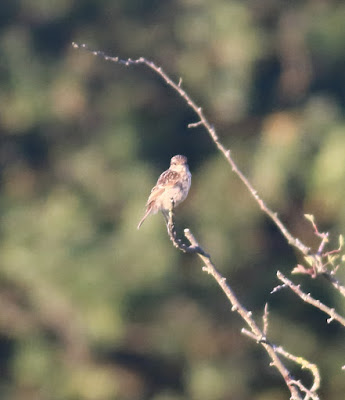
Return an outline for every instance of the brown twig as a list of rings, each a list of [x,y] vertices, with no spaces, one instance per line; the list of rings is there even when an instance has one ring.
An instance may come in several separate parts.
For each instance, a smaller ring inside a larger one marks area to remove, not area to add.
[[[186,92],[182,87],[182,82],[181,78],[177,84],[166,74],[164,70],[153,62],[143,57],[134,60],[130,58],[125,60],[123,60],[118,57],[112,57],[107,55],[101,51],[94,51],[90,49],[84,44],[79,45],[79,44],[73,42],[72,47],[79,49],[83,49],[96,56],[100,56],[106,60],[109,61],[127,66],[142,64],[148,67],[156,73],[185,100],[189,107],[192,108],[200,120],[188,126],[194,128],[203,125],[207,131],[214,143],[224,156],[234,172],[244,184],[250,192],[262,210],[277,226],[290,245],[291,245],[298,249],[302,254],[307,255],[310,253],[310,248],[304,245],[299,239],[294,237],[288,230],[284,224],[279,218],[277,213],[272,211],[266,204],[246,177],[241,171],[231,156],[230,150],[225,147],[220,141],[215,129],[207,119],[202,108],[198,106],[195,102]]]
[[[185,100],[189,107],[191,107],[197,115],[199,119],[197,122],[191,123],[187,127],[195,128],[203,125],[217,147],[225,157],[234,172],[245,185],[262,210],[277,226],[290,245],[294,246],[305,256],[310,255],[310,248],[303,244],[299,239],[294,237],[288,230],[284,224],[279,218],[277,213],[272,211],[266,204],[246,177],[241,171],[231,156],[230,150],[225,147],[220,141],[215,129],[207,119],[203,111],[188,94],[182,87],[182,79],[180,78],[177,84],[167,75],[163,69],[151,61],[143,57],[134,60],[130,58],[125,60],[115,57],[109,56],[102,51],[95,51],[90,49],[84,44],[79,45],[73,42],[72,47],[79,49],[83,49],[96,56],[100,56],[107,61],[109,61],[127,66],[142,64],[154,71],[156,73]],[[332,275],[324,271],[322,271],[337,290],[339,290],[345,297],[345,287]],[[321,250],[326,243],[327,239],[326,235],[319,232],[315,224],[311,219],[315,231],[322,239]]]
[[[313,278],[321,276],[330,282],[333,286],[341,295],[345,297],[345,287],[335,276],[336,272],[339,267],[339,264],[335,266],[333,261],[340,256],[338,256],[344,244],[344,239],[342,235],[339,236],[339,247],[325,252],[325,248],[329,240],[329,233],[319,231],[313,215],[305,214],[305,218],[311,223],[315,234],[320,240],[319,246],[315,254],[307,255],[304,258],[308,265],[306,266],[299,264],[292,270],[292,274],[302,274],[309,275]],[[331,264],[332,269],[328,268]]]
[[[226,278],[219,273],[212,262],[210,257],[198,252],[198,255],[204,264],[203,270],[213,277],[226,295],[232,306],[232,311],[236,311],[246,323],[250,329],[250,331],[257,342],[263,346],[272,361],[271,364],[279,371],[291,393],[291,399],[297,400],[298,399],[304,399],[297,388],[295,382],[290,375],[289,371],[282,362],[278,356],[273,345],[270,344],[266,339],[264,333],[257,325],[252,317],[252,313],[245,308],[238,300],[230,285],[226,283]],[[203,249],[201,247],[189,229],[185,229],[184,232],[185,236],[194,248]],[[311,391],[301,384],[298,384],[300,390],[306,393]],[[313,400],[318,400],[319,398],[313,389]],[[314,381],[313,387],[317,386]]]
[[[209,256],[201,247],[189,229],[184,230],[185,236],[190,243],[189,246],[183,243],[177,236],[173,220],[173,206],[169,213],[169,217],[167,221],[167,227],[169,236],[173,244],[183,252],[196,253],[201,259],[205,265],[202,269],[213,277],[226,295],[232,306],[232,311],[236,311],[248,325],[253,336],[264,348],[272,361],[271,365],[275,366],[282,376],[291,394],[291,399],[296,400],[304,400],[311,398],[315,400],[319,399],[318,395],[311,390],[309,390],[299,381],[292,379],[288,370],[279,358],[275,349],[265,338],[265,331],[267,331],[267,322],[264,321],[264,331],[261,331],[252,317],[252,313],[246,309],[238,300],[230,285],[226,284],[226,279],[217,271]],[[224,156],[234,172],[245,185],[263,212],[274,222],[288,242],[306,256],[310,254],[310,248],[306,246],[298,239],[291,234],[275,212],[268,207],[246,177],[241,171],[231,156],[230,150],[225,147],[221,142],[214,128],[207,119],[203,111],[186,92],[182,87],[182,78],[176,84],[161,68],[151,61],[141,57],[135,60],[131,59],[123,60],[118,57],[111,57],[100,51],[89,50],[85,44],[80,45],[72,42],[73,48],[81,48],[86,50],[97,56],[100,56],[109,61],[127,66],[134,65],[143,64],[156,73],[185,100],[189,107],[192,108],[198,117],[198,121],[187,125],[191,128],[195,128],[200,126],[204,126],[214,143]],[[306,397],[302,397],[302,392],[306,393]],[[314,381],[313,388],[318,385]]]
[[[253,338],[264,347],[272,361],[271,365],[276,367],[284,379],[291,393],[291,399],[303,399],[295,386],[298,386],[301,391],[312,395],[311,399],[315,400],[319,399],[316,391],[319,387],[319,376],[317,367],[300,357],[296,357],[287,352],[281,347],[277,347],[268,342],[266,338],[268,327],[268,304],[265,305],[263,317],[263,329],[261,330],[254,321],[251,311],[246,310],[239,301],[229,284],[226,283],[226,279],[219,273],[212,262],[210,257],[199,244],[189,229],[184,229],[184,234],[190,244],[189,246],[183,243],[177,236],[174,220],[174,203],[172,199],[167,222],[167,229],[169,236],[175,247],[181,250],[182,252],[195,253],[199,256],[205,265],[202,270],[213,276],[213,277],[226,295],[232,306],[232,311],[236,311],[248,325],[251,331],[242,328],[242,332]],[[308,389],[298,381],[293,380],[288,370],[281,361],[277,355],[278,352],[299,364],[304,368],[309,368],[314,375],[314,380],[312,388]],[[299,385],[294,385],[294,382],[299,382]]]
[[[308,369],[313,376],[313,384],[311,388],[307,389],[300,381],[294,380],[295,383],[298,382],[300,383],[297,386],[301,389],[301,391],[306,393],[312,399],[318,399],[318,396],[316,392],[319,389],[321,380],[319,372],[316,364],[313,364],[301,357],[297,357],[288,352],[281,346],[276,346],[264,338],[262,339],[258,338],[250,331],[242,327],[242,333],[256,341],[260,343],[263,342],[270,344],[276,353],[280,354],[287,359],[301,366],[302,369]]]
[[[308,293],[303,292],[300,287],[300,285],[296,285],[283,274],[279,271],[277,271],[277,276],[279,280],[280,280],[287,286],[305,302],[310,304],[319,309],[327,314],[330,318],[326,319],[328,324],[334,320],[338,321],[341,325],[345,326],[345,318],[339,315],[334,309],[327,306],[320,301],[314,298]]]
[[[310,248],[302,243],[300,240],[292,235],[280,219],[277,213],[272,211],[266,204],[246,177],[240,170],[231,156],[230,150],[225,147],[221,142],[214,128],[207,119],[203,111],[186,92],[182,87],[182,77],[177,84],[165,73],[163,69],[151,61],[143,57],[134,60],[130,58],[126,60],[121,59],[118,57],[111,57],[101,51],[95,51],[90,49],[84,44],[78,44],[73,41],[72,46],[78,49],[83,49],[96,56],[99,56],[106,60],[127,66],[143,64],[155,72],[186,101],[189,107],[191,107],[197,115],[199,120],[188,125],[189,128],[195,128],[200,126],[204,126],[214,143],[224,156],[234,172],[245,185],[264,213],[274,222],[288,242],[288,243],[296,248],[305,256],[310,255]],[[331,273],[324,271],[320,271],[344,297],[345,295],[345,288]],[[319,232],[315,223],[311,220],[316,234],[323,239],[318,250],[319,253],[326,243],[327,239],[326,235]]]
[[[311,373],[313,376],[313,384],[311,388],[309,389],[310,393],[314,393],[315,391],[319,389],[321,380],[318,368],[316,364],[313,364],[301,357],[297,357],[286,351],[283,347],[279,346],[275,348],[276,352],[280,354],[286,358],[300,365],[302,369],[308,369]]]
[[[297,386],[301,391],[305,393],[305,396],[303,400],[319,400],[319,396],[311,391],[311,390],[306,389],[305,387],[300,380],[293,380],[293,384]]]
[[[263,330],[259,329],[252,316],[252,312],[247,310],[239,301],[229,284],[226,282],[226,278],[219,273],[211,260],[210,255],[205,252],[189,229],[184,229],[184,234],[190,245],[184,244],[177,236],[174,220],[174,203],[172,199],[167,221],[166,221],[168,234],[175,247],[185,253],[194,253],[198,255],[205,265],[202,269],[213,277],[226,295],[232,306],[231,310],[237,312],[250,328],[250,331],[243,328],[242,332],[246,334],[262,345],[272,360],[271,365],[275,366],[282,376],[291,394],[291,400],[305,400],[309,398],[313,400],[319,400],[316,390],[319,388],[319,374],[316,366],[308,362],[300,357],[296,357],[287,352],[281,347],[277,347],[268,342],[266,338],[268,327],[268,304],[265,305],[263,317]],[[309,368],[314,376],[313,386],[310,390],[300,382],[293,379],[290,375],[289,371],[278,357],[277,352],[301,365],[304,368]],[[305,392],[307,397],[303,398],[300,392]]]
[[[268,303],[266,303],[264,309],[264,313],[262,318],[263,322],[263,326],[262,331],[263,329],[263,334],[266,338],[268,334],[268,318],[269,314],[268,307]]]
[[[197,246],[196,247],[190,244],[191,245],[186,245],[186,244],[182,242],[182,240],[178,238],[177,233],[175,228],[174,217],[174,203],[172,199],[171,201],[171,207],[169,211],[168,217],[166,221],[168,235],[174,246],[180,250],[185,253],[198,253],[204,255],[204,256],[209,257],[209,255],[205,253],[203,249]]]

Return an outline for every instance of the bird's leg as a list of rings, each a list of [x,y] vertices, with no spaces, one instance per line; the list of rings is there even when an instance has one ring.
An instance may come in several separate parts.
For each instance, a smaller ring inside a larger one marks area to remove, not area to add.
[[[163,217],[164,217],[169,235],[174,232],[173,213],[174,205],[174,201],[172,198],[170,199],[171,203],[169,210],[162,210]]]
[[[168,216],[167,225],[167,229],[170,239],[175,247],[180,249],[181,251],[186,252],[186,250],[187,246],[181,242],[181,239],[178,239],[176,229],[175,231],[174,218],[174,211],[173,213],[174,208],[174,204],[175,204],[173,199],[171,199],[171,205],[168,212],[166,212],[167,216]]]
[[[168,228],[169,222],[169,212],[165,210],[161,210],[162,212],[162,214],[164,218],[165,222]]]

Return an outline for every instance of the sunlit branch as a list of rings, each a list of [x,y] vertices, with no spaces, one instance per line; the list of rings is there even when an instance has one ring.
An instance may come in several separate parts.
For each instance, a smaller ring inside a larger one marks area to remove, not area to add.
[[[216,269],[209,255],[205,252],[189,229],[184,230],[185,238],[189,241],[189,245],[185,244],[177,236],[174,222],[173,203],[169,214],[165,216],[169,236],[174,246],[184,252],[193,253],[197,254],[204,264],[203,270],[213,277],[226,295],[232,307],[232,311],[236,311],[246,323],[249,328],[249,336],[253,337],[265,350],[272,361],[271,365],[277,369],[283,378],[291,394],[291,399],[296,400],[319,399],[316,391],[319,385],[318,375],[314,375],[314,381],[311,389],[307,389],[300,381],[296,381],[291,377],[290,372],[285,366],[278,355],[278,348],[269,343],[266,339],[266,335],[268,327],[268,312],[266,307],[263,322],[263,330],[260,329],[254,320],[251,313],[240,303],[232,289],[223,276]],[[204,127],[217,147],[224,156],[234,172],[245,185],[263,212],[274,222],[288,242],[306,256],[310,255],[310,248],[306,246],[298,239],[291,234],[275,212],[268,207],[247,178],[241,171],[233,159],[229,150],[221,143],[215,129],[207,119],[203,111],[186,92],[182,87],[182,78],[176,84],[161,68],[151,61],[141,57],[137,59],[127,59],[123,60],[118,57],[111,57],[100,51],[89,50],[85,44],[80,45],[73,42],[73,48],[81,48],[108,61],[128,66],[142,64],[155,72],[184,99],[187,104],[198,116],[198,120],[188,125],[189,128],[196,128],[200,126]],[[312,365],[306,362],[302,366]],[[285,357],[286,354],[279,353]]]
[[[300,287],[300,285],[296,285],[283,274],[278,270],[277,275],[278,279],[282,281],[286,287],[287,286],[297,295],[305,302],[310,304],[319,309],[327,314],[330,318],[326,319],[328,324],[334,320],[338,321],[341,325],[345,326],[345,318],[339,315],[334,309],[329,307],[324,304],[319,300],[315,299],[308,293],[303,292]]]
[[[309,392],[312,391],[308,389],[302,384],[298,384],[300,391],[298,390],[290,373],[278,356],[274,346],[267,342],[263,331],[256,324],[252,316],[252,312],[247,310],[240,302],[231,287],[226,281],[226,278],[219,273],[211,260],[210,256],[207,256],[199,252],[198,255],[204,264],[203,270],[213,277],[226,295],[232,306],[232,311],[236,311],[246,323],[250,329],[250,331],[255,340],[263,346],[272,361],[271,364],[279,371],[291,393],[291,399],[297,400],[298,399],[304,399],[300,392]],[[199,244],[194,236],[189,229],[185,229],[184,232],[185,236],[194,248],[202,248]],[[318,400],[319,398],[317,394],[313,390],[313,400]],[[314,381],[313,387],[317,386]]]
[[[279,218],[277,213],[272,211],[266,204],[246,177],[241,171],[233,159],[229,150],[220,141],[215,129],[208,120],[205,115],[202,108],[198,106],[182,87],[182,80],[180,79],[178,83],[174,82],[161,67],[158,66],[153,62],[143,57],[136,59],[121,59],[118,57],[113,57],[109,56],[102,51],[95,51],[90,49],[84,44],[78,44],[73,42],[72,45],[75,48],[80,48],[85,50],[108,61],[120,64],[127,66],[143,64],[155,72],[184,99],[188,106],[193,109],[200,119],[195,123],[190,124],[189,126],[194,128],[200,125],[204,126],[214,143],[224,156],[234,172],[244,184],[250,192],[264,213],[269,216],[279,229],[288,242],[290,244],[300,250],[302,254],[306,255],[310,253],[310,248],[304,245],[299,239],[294,237]]]

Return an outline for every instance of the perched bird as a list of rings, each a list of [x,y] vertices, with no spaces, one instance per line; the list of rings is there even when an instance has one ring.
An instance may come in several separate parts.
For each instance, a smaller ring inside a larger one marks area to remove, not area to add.
[[[180,155],[176,155],[171,158],[170,166],[169,169],[163,172],[160,176],[156,184],[152,189],[146,204],[146,211],[137,228],[139,229],[143,222],[150,214],[154,214],[161,210],[166,221],[168,220],[168,214],[173,202],[174,207],[175,207],[185,200],[188,194],[191,184],[191,174],[187,162],[187,157]]]

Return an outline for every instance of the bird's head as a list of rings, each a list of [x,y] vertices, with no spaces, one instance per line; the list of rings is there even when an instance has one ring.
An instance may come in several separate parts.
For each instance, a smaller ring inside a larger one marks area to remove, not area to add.
[[[188,162],[187,157],[186,157],[182,155],[176,155],[171,158],[170,167],[172,169],[178,170],[179,169],[182,167],[183,168],[187,166],[188,168],[187,160]]]

